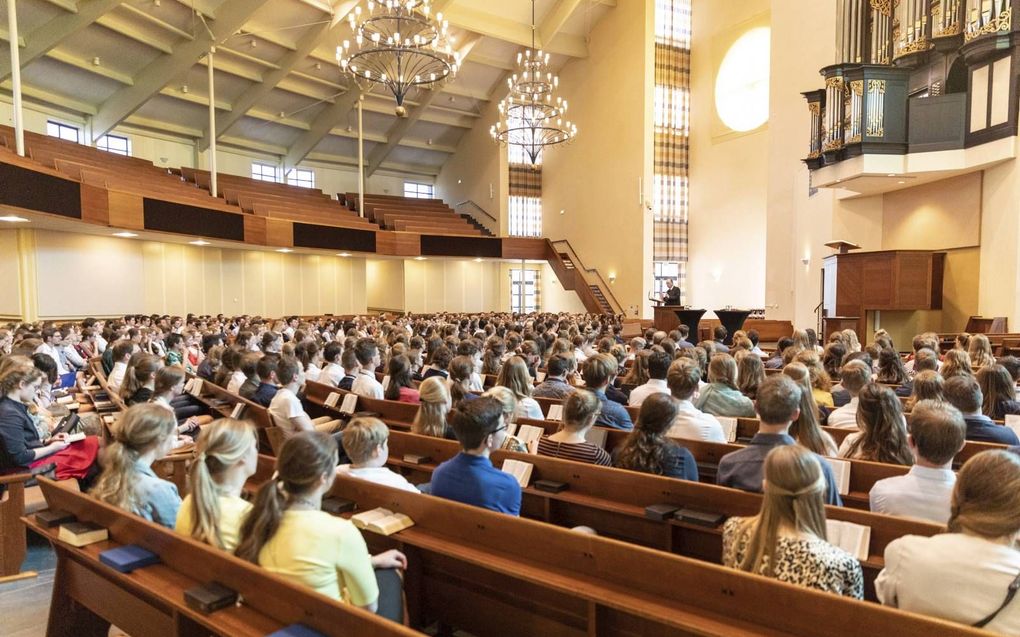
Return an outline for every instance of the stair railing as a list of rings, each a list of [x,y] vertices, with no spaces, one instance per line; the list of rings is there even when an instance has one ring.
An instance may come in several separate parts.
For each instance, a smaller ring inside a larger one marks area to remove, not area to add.
[[[557,259],[560,252],[567,253],[574,265],[575,276],[579,278],[579,282],[584,289],[583,293],[575,285],[575,290],[578,294],[587,295],[598,305],[598,300],[591,292],[589,286],[596,285],[601,289],[614,314],[623,314],[624,310],[613,293],[612,289],[596,268],[586,268],[568,240],[559,240],[557,241],[549,241],[550,250]]]
[[[499,220],[478,204],[472,200],[466,200],[455,204],[454,209],[457,214],[463,214],[468,216],[485,228],[495,236],[499,236]]]

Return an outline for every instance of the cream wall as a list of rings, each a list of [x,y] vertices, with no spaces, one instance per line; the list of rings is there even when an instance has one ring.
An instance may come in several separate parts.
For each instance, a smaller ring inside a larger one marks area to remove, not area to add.
[[[419,313],[442,312],[474,312],[489,311],[500,307],[500,283],[499,279],[500,263],[493,261],[476,262],[472,260],[429,259],[423,261],[409,260],[403,261],[404,269],[405,311]]]
[[[446,162],[436,180],[436,194],[452,207],[463,201],[473,201],[496,219],[489,219],[482,215],[476,215],[469,206],[457,211],[473,214],[478,221],[491,230],[505,235],[508,203],[507,148],[494,142],[489,133],[489,125],[498,118],[497,100],[493,99],[488,104],[473,128],[462,136],[454,155]]]
[[[613,292],[628,314],[650,314],[642,309],[651,283],[651,217],[641,205],[639,184],[643,182],[650,196],[651,162],[651,117],[649,53],[653,43],[653,0],[634,0],[620,2],[593,27],[589,43],[589,56],[568,62],[560,73],[560,95],[570,103],[569,117],[578,127],[578,136],[570,145],[547,152],[543,169],[543,234],[551,239],[568,239],[586,266],[598,269],[606,278],[614,271],[617,277]]]
[[[1009,318],[1009,329],[1016,330],[1020,319],[1020,298],[1017,293],[1020,288],[1020,165],[1014,160],[984,171],[982,202],[981,244],[980,253],[981,272],[978,313],[984,316],[1005,316]]]
[[[20,282],[20,274],[17,230],[0,230],[0,281],[4,282],[0,287],[0,317],[16,317],[21,315]]]
[[[397,310],[403,310],[405,306],[404,261],[399,259],[366,259],[366,270],[367,306],[371,308]]]
[[[885,194],[883,198],[882,249],[922,249],[936,250],[980,245],[982,173],[977,172],[936,182]]]
[[[721,134],[728,130],[719,122],[716,114],[714,92],[716,72],[729,46],[748,29],[767,23],[769,4],[766,0],[696,0],[693,7],[693,31],[691,65],[690,181],[689,253],[687,303],[710,310],[726,306],[760,308],[765,305],[765,213],[768,176],[767,158],[769,135],[768,125],[746,134]]]

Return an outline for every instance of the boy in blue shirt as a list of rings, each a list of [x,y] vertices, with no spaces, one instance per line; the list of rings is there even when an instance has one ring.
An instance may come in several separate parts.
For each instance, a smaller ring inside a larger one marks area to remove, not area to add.
[[[491,450],[497,449],[505,436],[506,425],[503,420],[503,408],[500,402],[490,397],[484,397],[463,402],[449,414],[449,420],[462,449],[457,456],[439,465],[433,473],[430,490],[432,495],[496,511],[519,516],[521,503],[521,489],[516,479],[511,475],[493,467],[489,457]]]

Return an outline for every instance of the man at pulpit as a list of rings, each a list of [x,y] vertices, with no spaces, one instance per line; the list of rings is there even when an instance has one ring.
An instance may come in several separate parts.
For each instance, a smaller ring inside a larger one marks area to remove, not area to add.
[[[666,284],[667,288],[662,297],[662,301],[667,305],[680,305],[681,301],[681,291],[679,287],[675,286],[673,279],[667,279]]]

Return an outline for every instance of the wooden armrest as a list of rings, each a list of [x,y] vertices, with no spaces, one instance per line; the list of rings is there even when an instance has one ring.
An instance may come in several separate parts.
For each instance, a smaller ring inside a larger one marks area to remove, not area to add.
[[[37,476],[31,473],[20,473],[18,474],[0,475],[0,485],[1,485],[19,482],[23,483]]]

